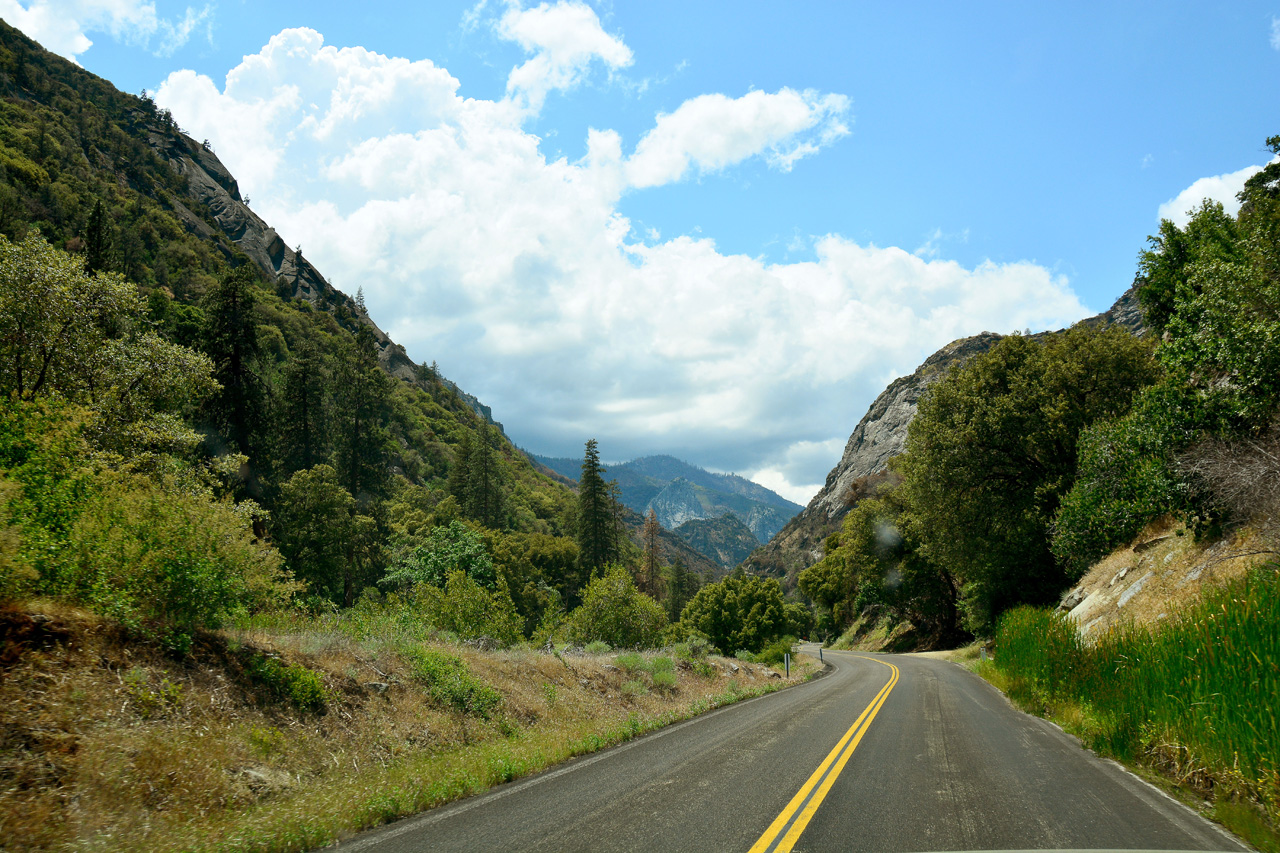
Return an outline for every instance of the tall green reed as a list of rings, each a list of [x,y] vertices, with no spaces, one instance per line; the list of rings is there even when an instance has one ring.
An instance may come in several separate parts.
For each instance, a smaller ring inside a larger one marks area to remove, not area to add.
[[[1112,630],[1092,645],[1081,644],[1073,623],[1060,613],[1021,607],[1006,614],[997,629],[995,666],[1019,687],[1051,702],[1073,703],[1087,709],[1095,722],[1094,740],[1118,753],[1132,755],[1152,754],[1171,745],[1185,751],[1215,779],[1258,801],[1274,820],[1280,816],[1280,565],[1264,565],[1225,587],[1209,592],[1195,605],[1169,619],[1147,626],[1130,625]]]

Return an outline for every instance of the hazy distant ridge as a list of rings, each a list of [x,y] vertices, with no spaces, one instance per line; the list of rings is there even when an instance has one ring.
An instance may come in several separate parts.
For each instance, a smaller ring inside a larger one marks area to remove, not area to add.
[[[644,513],[653,508],[662,526],[673,530],[688,521],[720,518],[726,513],[731,513],[743,522],[760,542],[768,541],[802,508],[763,486],[735,474],[712,473],[668,455],[655,455],[607,466],[606,478],[618,481],[621,503],[637,512]],[[581,459],[532,456],[534,460],[561,475],[576,480],[580,477]]]

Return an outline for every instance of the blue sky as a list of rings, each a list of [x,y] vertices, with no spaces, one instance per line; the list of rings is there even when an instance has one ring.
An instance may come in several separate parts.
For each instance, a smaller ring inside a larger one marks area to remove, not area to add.
[[[1105,308],[1129,285],[1146,235],[1206,194],[1228,202],[1249,172],[1266,161],[1263,139],[1280,131],[1280,3],[1005,4],[736,3],[295,3],[0,0],[0,16],[127,91],[150,90],[196,139],[209,138],[259,212],[344,291],[363,287],[372,315],[416,360],[431,362],[490,405],[518,444],[538,453],[576,456],[593,436],[608,459],[669,452],[710,469],[741,472],[803,503],[818,487],[876,393],[950,339],[979,332],[1060,327]]]

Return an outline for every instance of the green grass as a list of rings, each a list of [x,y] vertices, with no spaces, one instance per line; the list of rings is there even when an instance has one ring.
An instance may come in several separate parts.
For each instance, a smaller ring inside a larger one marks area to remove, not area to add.
[[[1059,718],[1096,750],[1155,769],[1178,784],[1212,800],[1221,819],[1264,849],[1280,851],[1280,707],[1280,566],[1270,565],[1207,595],[1195,607],[1155,626],[1131,626],[1109,632],[1093,646],[1082,645],[1072,621],[1054,612],[1021,607],[1005,615],[997,631],[994,669],[1000,686],[1026,708]]]

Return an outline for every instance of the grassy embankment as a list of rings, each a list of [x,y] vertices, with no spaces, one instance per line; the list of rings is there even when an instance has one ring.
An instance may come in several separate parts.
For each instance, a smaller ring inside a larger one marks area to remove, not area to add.
[[[351,833],[469,795],[719,706],[776,689],[786,683],[765,666],[700,655],[686,646],[655,653],[549,653],[527,648],[485,652],[436,635],[412,617],[367,607],[323,618],[256,617],[228,630],[201,636],[181,661],[125,635],[114,624],[62,605],[33,603],[0,615],[0,833],[5,849],[290,851],[316,848]],[[816,668],[816,662],[802,657],[791,681],[805,680]]]
[[[995,638],[995,660],[978,664],[978,671],[1023,708],[1056,721],[1101,754],[1117,758],[1204,804],[1206,813],[1260,849],[1280,852],[1280,597],[1280,565],[1263,566],[1221,588],[1205,592],[1203,598],[1174,617],[1151,624],[1115,627],[1089,645],[1082,642],[1072,621],[1055,612],[1022,607],[1004,616]]]

